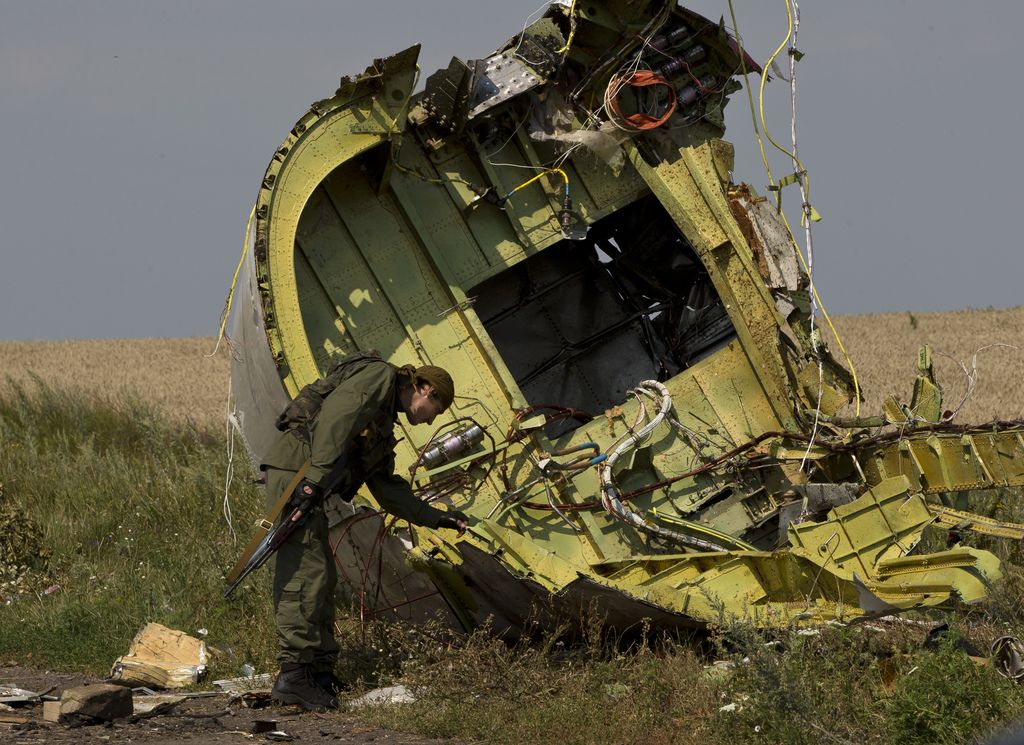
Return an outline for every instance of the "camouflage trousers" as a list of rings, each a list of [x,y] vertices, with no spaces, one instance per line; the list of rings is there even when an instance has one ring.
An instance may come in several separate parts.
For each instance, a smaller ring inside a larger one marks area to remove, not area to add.
[[[278,662],[311,664],[314,671],[334,671],[338,650],[334,635],[335,609],[335,591],[338,577],[336,565],[328,541],[328,523],[323,508],[317,508],[304,525],[294,532],[274,555],[273,602],[279,649]],[[294,475],[291,471],[266,468],[266,496],[270,505],[277,499]]]

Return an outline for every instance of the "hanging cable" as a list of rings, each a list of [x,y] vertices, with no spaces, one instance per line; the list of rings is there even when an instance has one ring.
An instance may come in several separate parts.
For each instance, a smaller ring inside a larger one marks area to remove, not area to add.
[[[231,407],[232,399],[231,379],[229,374],[227,390],[227,404],[229,409],[225,418],[226,436],[226,454],[227,460],[222,503],[222,512],[228,527],[233,543],[237,541],[230,501],[230,489],[234,473],[234,442],[233,429],[238,429],[237,417]],[[248,251],[252,224],[255,213],[255,203],[248,217],[243,242],[242,252],[234,273],[222,315],[217,340],[213,351],[204,357],[211,358],[217,354],[221,342],[225,337],[225,329],[230,313],[239,275]]]
[[[746,65],[746,56],[743,50],[741,37],[738,28],[732,0],[728,0],[734,33],[736,38],[739,59],[744,80],[744,86],[746,90],[752,122],[753,131],[758,144],[763,164],[770,184],[775,185],[774,180],[758,125],[749,78],[749,74]]]
[[[231,504],[230,500],[231,482],[234,477],[234,438],[232,429],[238,429],[238,420],[231,409],[231,377],[227,376],[227,402],[228,410],[224,422],[227,447],[227,466],[224,476],[224,496],[221,507],[232,543],[238,541],[238,536],[234,530],[234,522],[231,515]],[[238,286],[239,276],[249,250],[249,237],[252,231],[253,219],[256,214],[256,204],[249,212],[249,218],[246,222],[246,233],[242,240],[242,254],[231,278],[231,286],[228,290],[223,312],[220,317],[220,330],[217,335],[217,341],[211,353],[203,356],[210,358],[216,356],[221,341],[224,337],[224,329],[227,324],[227,318],[231,312],[231,303],[234,298],[234,290]]]
[[[860,417],[860,389],[855,365],[846,350],[839,335],[818,294],[813,276],[813,238],[810,224],[816,220],[816,213],[810,203],[810,181],[808,172],[798,156],[796,125],[797,112],[796,107],[796,63],[802,56],[796,48],[799,26],[799,8],[796,0],[792,0],[792,8],[787,0],[787,10],[792,28],[792,42],[789,52],[790,64],[791,116],[791,130],[793,149],[791,156],[794,164],[796,176],[801,190],[802,206],[802,223],[805,229],[805,242],[807,253],[807,261],[798,250],[798,255],[809,278],[812,300],[811,326],[812,346],[814,346],[815,310],[820,310],[849,366],[855,389],[855,415]],[[797,245],[787,220],[786,225],[795,246]],[[819,404],[817,408],[820,412],[820,395],[821,391],[819,387]]]
[[[567,54],[572,44],[576,32],[578,17],[576,10],[577,0],[573,0],[569,10],[570,24],[570,32],[563,47],[554,52],[557,54]]]
[[[779,213],[782,217],[793,245],[798,246],[785,214],[781,208],[781,190],[776,185],[759,130],[742,44],[732,0],[728,0],[733,27],[736,38],[741,68],[743,73],[754,134],[757,141],[771,189],[777,191]],[[812,267],[797,247],[797,255],[805,272],[809,276],[812,301],[820,310],[828,325],[850,370],[854,385],[856,416],[860,415],[861,401],[859,381],[855,366],[817,291],[812,275]],[[790,39],[791,34],[787,33],[787,37],[762,68],[760,92],[761,115],[764,122],[763,92],[766,79],[766,72],[777,55]],[[806,172],[798,158],[795,158],[797,172]],[[809,178],[807,182],[808,191],[803,196],[803,202],[809,206]],[[792,14],[787,1],[787,9],[792,29]],[[797,57],[794,53],[791,57],[791,66],[795,65]],[[791,71],[791,81],[795,73]],[[793,155],[781,148],[788,155]],[[764,134],[768,135],[766,127]]]
[[[807,271],[811,290],[810,335],[811,346],[817,362],[818,372],[818,392],[810,440],[799,467],[804,470],[814,444],[820,423],[821,407],[824,385],[823,361],[815,327],[817,311],[817,296],[813,273],[813,244],[811,227],[812,219],[809,197],[809,177],[798,156],[796,121],[796,63],[799,57],[799,53],[796,47],[799,28],[799,10],[796,0],[785,0],[791,31],[791,41],[788,51],[790,67],[791,133],[792,151],[791,156],[794,166],[796,179],[799,186],[802,200],[802,221],[805,231],[805,244],[807,255]]]
[[[223,338],[230,311],[232,304],[238,278],[248,250],[252,223],[255,213],[255,203],[251,210],[247,222],[243,242],[243,247],[241,255],[235,270],[226,301],[224,309],[221,316],[219,330],[214,350],[210,354],[205,356],[209,358],[215,356],[219,349],[220,343]]]
[[[793,23],[791,10],[789,6],[789,0],[787,0],[787,15],[789,19],[789,24],[786,36],[762,67],[759,89],[759,109],[761,124],[761,129],[769,142],[781,152],[792,158],[792,154],[776,142],[767,127],[764,110],[764,89],[767,81],[768,71],[774,63],[776,58],[791,40],[793,31]],[[777,191],[777,208],[781,211],[781,191]],[[802,163],[797,170],[803,170]]]
[[[229,410],[225,420],[226,432],[226,468],[224,486],[224,494],[222,502],[222,512],[227,524],[233,543],[237,543],[237,536],[233,524],[233,517],[230,502],[230,487],[233,479],[234,469],[234,456],[235,446],[234,429],[237,425],[237,419],[231,405],[232,401],[232,392],[231,379],[229,374],[227,401]]]

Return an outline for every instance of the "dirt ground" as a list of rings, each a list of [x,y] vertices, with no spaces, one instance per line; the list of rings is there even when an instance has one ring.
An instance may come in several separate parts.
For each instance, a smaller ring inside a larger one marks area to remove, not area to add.
[[[298,707],[277,705],[268,701],[253,701],[251,706],[227,693],[219,693],[213,696],[190,698],[174,707],[170,712],[147,717],[102,724],[74,726],[43,721],[43,704],[13,704],[11,710],[0,708],[0,742],[61,744],[70,743],[145,743],[149,745],[178,745],[185,743],[233,744],[289,741],[400,745],[426,745],[455,742],[429,739],[410,734],[384,730],[360,721],[356,715],[343,711],[322,714],[305,712]],[[12,686],[37,693],[48,691],[48,695],[57,696],[66,688],[103,681],[74,675],[0,666],[0,685]],[[288,738],[258,730],[272,726],[278,731],[286,733]]]

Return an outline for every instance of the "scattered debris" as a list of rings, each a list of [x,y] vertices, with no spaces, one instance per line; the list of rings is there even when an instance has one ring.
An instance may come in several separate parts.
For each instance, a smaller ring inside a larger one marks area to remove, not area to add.
[[[138,718],[155,716],[169,712],[180,703],[186,700],[187,696],[172,694],[158,694],[160,695],[133,696],[133,717]]]
[[[133,713],[133,698],[131,690],[121,685],[106,684],[102,683],[69,688],[64,691],[59,702],[47,702],[44,706],[44,717],[49,721],[56,721],[64,723],[70,723],[76,720],[83,723],[111,721],[131,717]],[[56,719],[51,718],[56,711]]]
[[[603,687],[604,692],[608,699],[613,702],[616,703],[622,699],[631,692],[632,689],[628,686],[622,683],[610,683]]]
[[[229,701],[229,703],[240,701],[245,708],[252,709],[259,709],[269,707],[273,702],[271,691],[268,689],[253,691],[246,691],[239,693],[235,693]]]
[[[1010,636],[1003,636],[994,640],[990,648],[990,656],[993,666],[998,673],[1010,679],[1018,682],[1024,679],[1024,646],[1017,638]]]
[[[11,684],[0,685],[0,704],[14,704],[37,703],[40,699],[41,694],[16,687]]]
[[[704,677],[717,677],[727,675],[735,668],[737,663],[731,660],[716,660],[710,665],[706,666],[703,670]]]
[[[411,691],[404,685],[396,685],[398,686],[384,687],[372,690],[359,698],[351,702],[350,706],[354,708],[386,704],[411,703],[415,702],[415,697]]]
[[[179,631],[170,629],[157,623],[149,623],[137,634],[130,647],[128,654],[116,660],[111,671],[110,679],[119,682],[163,688],[180,688],[196,683],[206,673],[207,653],[205,642]]]
[[[252,725],[250,732],[253,734],[258,734],[278,731],[278,722],[275,720],[255,720]]]
[[[11,666],[0,672],[0,692],[15,693],[22,700],[11,705],[0,704],[0,742],[72,743],[85,742],[193,742],[272,742],[338,740],[350,741],[354,718],[297,716],[282,707],[275,707],[269,692],[173,691],[155,691],[151,688],[114,685],[80,675]],[[89,691],[111,689],[131,703],[117,712],[87,711],[68,713],[69,702],[76,687]],[[67,690],[63,701],[47,693],[63,688]],[[367,727],[363,732],[380,733],[376,727]],[[368,743],[375,738],[359,740]]]
[[[226,692],[237,692],[271,690],[274,680],[274,675],[269,673],[257,675],[253,674],[236,678],[216,680],[211,683],[216,689]]]
[[[61,702],[59,701],[47,701],[43,703],[43,717],[44,721],[53,722],[58,722],[60,717]]]

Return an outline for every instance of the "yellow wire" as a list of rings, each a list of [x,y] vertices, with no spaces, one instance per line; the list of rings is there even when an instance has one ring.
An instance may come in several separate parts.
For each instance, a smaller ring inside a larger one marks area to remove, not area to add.
[[[247,254],[252,223],[255,212],[255,203],[247,220],[242,253],[235,270],[222,316],[220,327],[217,340],[217,347],[223,338],[230,311],[237,282],[240,272]]]
[[[762,67],[759,89],[759,107],[762,129],[770,143],[783,153],[798,163],[800,162],[794,155],[777,143],[768,130],[765,119],[763,93],[767,81],[768,71],[778,55],[787,45],[792,36],[793,30],[793,23],[792,12],[787,0],[787,13],[789,25],[787,35]]]
[[[850,369],[855,391],[855,416],[860,416],[861,406],[860,388],[855,366],[843,343],[839,334],[832,321],[817,291],[816,287],[812,282],[811,289],[815,299]],[[796,252],[806,275],[810,275],[808,265],[796,241],[789,224],[788,219],[784,213],[780,213],[794,246],[798,248]]]
[[[570,32],[565,44],[563,47],[555,52],[557,54],[567,53],[571,46],[576,30],[577,23],[575,13],[577,0],[573,0],[572,4],[569,11],[570,21]]]
[[[785,47],[792,36],[793,30],[792,8],[786,0],[788,24],[788,34],[762,67],[759,91],[759,108],[762,128],[768,140],[779,150],[792,159],[803,176],[807,203],[810,203],[810,180],[806,170],[799,158],[778,144],[771,135],[765,122],[763,93],[767,78],[767,72],[777,56]],[[861,406],[860,388],[855,366],[816,289],[812,282],[811,291],[850,369],[855,391],[856,416],[860,416]],[[781,187],[777,192],[779,210],[805,273],[810,276],[809,267],[797,242],[784,212],[781,208]],[[761,151],[762,159],[767,170],[770,184],[774,185],[761,138],[757,133],[757,123],[755,118],[754,128]],[[732,1],[728,0],[734,27],[739,45],[739,36]],[[742,55],[742,47],[739,46],[741,62],[745,67]],[[752,97],[750,102],[752,117],[754,116]],[[801,220],[806,219],[806,214],[802,211]],[[748,84],[748,98],[750,93]]]
[[[745,64],[745,56],[733,6],[733,0],[728,1],[737,44],[741,68],[744,78],[744,86],[747,94],[752,123],[753,131],[759,147],[762,161],[770,184],[774,186],[774,180],[758,125],[751,88],[749,82],[749,74]]]
[[[553,168],[545,170],[514,188],[506,195],[506,199],[521,189],[533,183],[543,177],[543,176],[555,173],[561,176],[567,189],[569,185],[569,180],[567,174],[563,169],[557,168]]]

